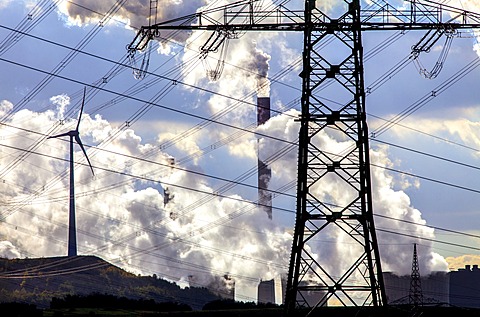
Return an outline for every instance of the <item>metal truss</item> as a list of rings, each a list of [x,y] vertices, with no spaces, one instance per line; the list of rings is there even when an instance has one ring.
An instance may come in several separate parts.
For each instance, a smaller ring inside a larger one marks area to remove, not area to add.
[[[343,11],[338,17],[330,17],[319,9],[315,0],[305,0],[303,10],[290,10],[282,6],[266,11],[256,11],[255,0],[244,0],[220,7],[152,25],[143,27],[127,48],[130,54],[144,50],[149,41],[160,35],[161,30],[202,30],[214,32],[202,49],[202,54],[206,54],[228,40],[237,38],[245,31],[286,31],[303,32],[303,54],[302,89],[299,141],[296,220],[287,283],[285,307],[287,316],[296,316],[297,308],[304,307],[311,313],[316,307],[328,305],[358,306],[362,305],[379,306],[387,305],[377,238],[373,218],[369,149],[369,136],[366,118],[362,35],[363,31],[392,30],[431,30],[437,33],[426,38],[436,40],[444,33],[450,33],[454,30],[480,28],[480,14],[471,12],[425,0],[408,0],[401,10],[382,0],[366,9],[360,9],[360,0],[342,1]],[[327,148],[323,138],[332,138],[340,145],[336,148]],[[429,43],[418,43],[422,47]]]

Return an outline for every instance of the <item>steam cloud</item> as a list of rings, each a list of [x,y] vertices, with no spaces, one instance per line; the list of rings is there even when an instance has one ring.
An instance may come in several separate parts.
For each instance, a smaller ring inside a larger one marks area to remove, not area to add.
[[[150,0],[129,1],[107,0],[102,1],[90,0],[82,0],[74,2],[64,2],[59,4],[59,10],[68,17],[69,22],[76,25],[80,25],[96,23],[104,17],[101,14],[112,11],[115,6],[120,5],[119,9],[115,14],[115,18],[127,22],[129,26],[137,29],[143,26],[148,25],[150,13]],[[194,13],[197,7],[198,8],[206,4],[206,0],[158,0],[157,19],[160,21],[179,17]]]
[[[206,180],[181,170],[172,170],[168,166],[171,156],[158,151],[152,159],[168,167],[159,168],[143,162],[133,162],[121,155],[114,155],[91,148],[88,152],[97,175],[93,181],[87,166],[79,166],[76,170],[77,212],[80,254],[96,254],[135,272],[165,276],[177,281],[186,280],[189,275],[194,275],[197,283],[207,285],[218,277],[227,274],[235,279],[237,287],[254,287],[258,280],[277,277],[286,272],[292,235],[288,230],[269,220],[254,206],[240,196],[222,197],[203,193],[215,193]],[[68,144],[59,140],[46,140],[42,146],[42,153],[49,156],[31,155],[22,162],[22,168],[12,170],[2,178],[3,184],[0,189],[8,214],[0,226],[3,234],[2,253],[6,256],[55,256],[65,254],[68,207],[68,164],[52,157],[66,157]],[[393,189],[394,179],[383,170],[375,169],[373,176],[375,185],[375,210],[377,214],[423,223],[420,212],[411,207],[409,199],[403,192]],[[378,237],[386,247],[381,247],[382,259],[386,269],[407,274],[410,269],[412,239],[382,234]],[[13,115],[8,125],[42,131],[58,123],[58,113],[54,111],[39,113],[23,110]],[[292,141],[297,138],[298,129],[294,111],[274,117],[258,129],[263,133]],[[110,151],[139,157],[155,148],[153,144],[143,144],[133,130],[127,130],[105,148]],[[86,114],[82,120],[81,131],[84,143],[101,143],[104,138],[112,133],[113,127],[99,116],[92,118]],[[296,150],[271,163],[272,175],[271,188],[276,188],[288,180],[295,179],[296,170],[291,162],[296,160]],[[101,170],[107,167],[134,175],[151,175],[160,182],[193,189],[198,191],[182,190],[176,186],[170,188],[175,198],[164,206],[163,196],[158,183],[146,180],[142,181]],[[3,127],[4,145],[28,149],[33,139],[15,129]],[[378,219],[377,226],[396,231],[408,230],[410,234],[433,238],[433,231],[424,227],[412,226],[407,228],[401,223]],[[423,248],[426,257],[421,271],[446,270],[446,262],[433,252]],[[328,252],[334,266],[348,253],[348,249],[338,241],[337,246]],[[376,164],[389,164],[386,147],[373,151],[372,161]],[[262,151],[272,154],[279,149],[277,142],[261,142]],[[338,142],[326,135],[318,136],[327,148],[339,147]],[[3,147],[1,165],[6,166],[14,152]],[[3,100],[3,111],[9,111],[11,104]],[[76,159],[82,163],[81,151],[77,148]],[[67,120],[64,130],[76,120]],[[325,255],[325,250],[314,250]]]

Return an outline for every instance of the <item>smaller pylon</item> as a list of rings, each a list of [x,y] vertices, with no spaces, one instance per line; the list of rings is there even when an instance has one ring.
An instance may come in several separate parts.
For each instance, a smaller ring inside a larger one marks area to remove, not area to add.
[[[421,284],[421,279],[419,271],[418,255],[417,254],[416,243],[414,243],[414,248],[412,266],[411,279],[410,283],[409,300],[409,304],[410,304],[416,307],[419,306],[423,306],[423,294]]]

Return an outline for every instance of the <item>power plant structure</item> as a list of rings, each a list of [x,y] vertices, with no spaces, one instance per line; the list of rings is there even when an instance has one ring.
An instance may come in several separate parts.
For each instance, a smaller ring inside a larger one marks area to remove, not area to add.
[[[431,272],[430,274],[420,277],[422,294],[423,299],[421,302],[417,301],[417,306],[452,306],[470,308],[480,308],[480,270],[478,265],[465,265],[465,267],[457,270],[448,272],[440,271]],[[385,272],[384,277],[386,292],[388,299],[390,305],[405,305],[409,304],[409,298],[412,294],[410,285],[412,280],[410,275],[399,276],[391,272]]]
[[[450,281],[453,272],[438,271],[436,272],[431,272],[430,274],[419,277],[418,280],[421,284],[422,300],[420,301],[420,296],[416,297],[417,301],[411,302],[410,299],[413,295],[411,285],[412,280],[411,275],[398,275],[392,272],[385,272],[383,273],[387,297],[389,305],[411,305],[415,306],[438,305],[448,305],[450,302]],[[418,291],[415,295],[419,295]]]
[[[269,280],[261,280],[258,286],[257,299],[258,303],[276,303],[275,292],[275,281],[276,280],[273,279]]]
[[[268,188],[270,182],[271,176],[271,169],[265,161],[265,159],[262,154],[259,145],[258,150],[258,204],[261,209],[265,211],[269,219],[272,219],[272,195]],[[257,127],[267,122],[270,118],[270,97],[257,97]]]
[[[387,304],[387,299],[373,214],[372,185],[370,170],[369,141],[370,137],[366,117],[363,44],[362,33],[374,31],[401,31],[424,30],[428,31],[412,49],[411,58],[417,59],[420,54],[429,52],[434,44],[443,36],[460,29],[480,29],[480,14],[433,2],[418,0],[407,1],[408,5],[398,8],[385,2],[375,3],[366,9],[362,9],[360,0],[339,1],[336,16],[329,16],[320,7],[318,0],[305,0],[303,9],[292,10],[284,6],[272,7],[265,10],[250,0],[243,0],[213,10],[209,10],[142,27],[127,48],[130,56],[145,49],[150,41],[160,34],[160,30],[196,30],[213,32],[201,49],[203,56],[215,51],[226,42],[248,31],[303,32],[303,66],[300,75],[302,82],[298,158],[296,218],[286,291],[285,316],[295,316],[297,308],[305,308],[311,311],[320,306],[329,305],[329,299],[343,306],[383,306]],[[341,237],[338,242],[349,247],[350,256],[334,260],[341,261],[341,265],[330,266],[331,260],[328,256],[312,257],[310,246],[332,236]],[[316,136],[333,128],[338,138],[349,140],[349,147],[335,154],[324,148]],[[333,185],[343,193],[343,197],[331,197],[326,202],[317,195],[325,185]],[[313,305],[304,299],[310,294],[318,294],[319,299]]]

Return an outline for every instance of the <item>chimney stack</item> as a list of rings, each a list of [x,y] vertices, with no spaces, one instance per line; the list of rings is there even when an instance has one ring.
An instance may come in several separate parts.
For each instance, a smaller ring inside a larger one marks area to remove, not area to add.
[[[262,209],[266,212],[269,219],[272,219],[272,194],[268,191],[268,187],[271,177],[271,169],[266,163],[262,161],[261,157],[260,148],[258,151],[258,202]],[[257,97],[257,126],[266,123],[270,118],[270,97]]]

